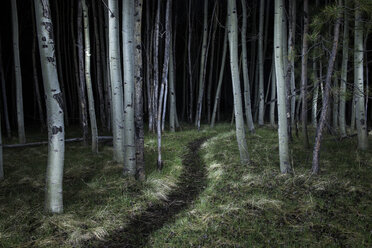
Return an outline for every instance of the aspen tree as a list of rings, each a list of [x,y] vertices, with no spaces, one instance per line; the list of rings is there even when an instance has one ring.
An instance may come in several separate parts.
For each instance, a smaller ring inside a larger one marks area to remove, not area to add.
[[[363,62],[364,58],[363,53],[363,27],[362,16],[359,4],[356,2],[355,10],[354,43],[354,71],[355,75],[354,79],[355,99],[355,110],[356,122],[358,141],[358,148],[361,150],[367,150],[368,147],[367,122],[365,114],[365,108],[364,85],[364,73]]]
[[[134,66],[134,0],[123,0],[123,21],[122,25],[123,31],[123,55],[124,61],[123,65],[124,77],[124,155],[125,153],[124,162],[124,175],[135,176],[136,172],[136,154],[135,131],[134,108],[135,101]]]
[[[240,159],[242,164],[246,164],[250,162],[245,132],[243,115],[240,82],[239,74],[238,57],[238,24],[237,13],[236,0],[228,0],[228,30],[229,47],[230,57],[230,65],[232,78],[234,101],[234,109],[236,130],[236,134],[240,155]]]
[[[64,117],[63,108],[63,99],[59,84],[56,63],[54,39],[53,38],[53,26],[51,17],[51,13],[48,0],[34,0],[36,16],[36,23],[38,35],[39,48],[45,96],[47,110],[48,136],[48,161],[46,177],[45,204],[45,208],[47,212],[56,213],[63,213],[63,174],[65,143]]]
[[[275,0],[274,38],[274,45],[275,67],[277,87],[278,124],[279,151],[280,163],[280,169],[282,173],[288,173],[292,170],[289,161],[289,157],[288,136],[287,127],[286,106],[286,87],[283,68],[283,61],[282,38],[283,40],[282,32],[283,30],[281,26],[283,22],[283,11],[284,5],[283,0]]]
[[[92,84],[91,73],[91,48],[90,43],[89,22],[89,18],[88,7],[86,4],[86,0],[82,0],[80,4],[82,4],[83,16],[84,29],[85,53],[85,72],[86,86],[88,98],[89,116],[91,128],[92,148],[92,153],[98,153],[98,131],[96,119],[94,100]]]
[[[112,110],[112,121],[113,143],[113,158],[116,162],[120,163],[124,163],[124,130],[123,97],[123,85],[121,69],[120,49],[119,28],[119,13],[118,0],[108,0],[108,8],[109,30],[108,34],[109,48],[109,58],[110,76],[112,96],[112,102],[111,106]]]

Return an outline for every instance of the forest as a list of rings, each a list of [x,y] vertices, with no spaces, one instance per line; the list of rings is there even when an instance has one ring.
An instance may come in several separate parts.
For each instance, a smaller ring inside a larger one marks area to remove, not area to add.
[[[58,0],[1,0],[0,8],[0,247],[314,247],[372,247],[372,91],[369,83],[372,66],[372,0]]]

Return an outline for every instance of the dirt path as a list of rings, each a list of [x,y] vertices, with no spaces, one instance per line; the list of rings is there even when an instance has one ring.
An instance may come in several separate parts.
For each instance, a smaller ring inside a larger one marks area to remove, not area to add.
[[[174,189],[168,196],[168,200],[156,205],[148,207],[145,211],[132,217],[128,225],[124,229],[119,230],[107,237],[107,241],[99,244],[94,247],[103,247],[108,248],[121,247],[143,247],[148,241],[149,236],[155,231],[159,229],[165,224],[174,221],[176,215],[182,210],[188,207],[196,198],[203,189],[205,185],[205,178],[206,174],[205,169],[198,154],[201,145],[207,138],[202,138],[193,141],[188,144],[188,153],[184,156],[183,161],[184,169],[180,177],[180,181],[177,188]]]

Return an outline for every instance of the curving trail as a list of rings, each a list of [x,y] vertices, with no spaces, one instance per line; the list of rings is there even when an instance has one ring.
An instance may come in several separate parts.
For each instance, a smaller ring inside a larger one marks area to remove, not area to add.
[[[180,177],[180,181],[177,188],[174,189],[168,196],[168,200],[154,206],[150,206],[143,212],[132,217],[128,225],[123,229],[117,231],[109,236],[106,241],[95,245],[95,247],[113,248],[116,247],[143,247],[147,242],[150,235],[155,231],[159,229],[165,224],[174,221],[176,215],[182,210],[188,207],[205,187],[205,182],[206,172],[204,167],[198,154],[201,145],[207,138],[200,138],[189,143],[187,147],[189,152],[184,156],[183,161],[184,168]]]

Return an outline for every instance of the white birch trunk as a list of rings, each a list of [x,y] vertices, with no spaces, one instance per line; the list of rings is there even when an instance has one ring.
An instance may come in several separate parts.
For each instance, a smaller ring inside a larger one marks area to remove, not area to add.
[[[109,64],[110,68],[109,72],[110,76],[112,94],[111,95],[112,102],[111,106],[112,114],[113,148],[113,158],[116,162],[120,163],[124,163],[124,132],[123,99],[123,85],[121,69],[120,47],[119,30],[119,13],[118,0],[109,0],[108,3],[109,32],[108,34],[109,46]]]
[[[85,52],[85,73],[87,93],[88,97],[89,115],[90,122],[91,126],[92,150],[93,153],[98,153],[98,132],[96,118],[94,100],[92,85],[91,74],[91,52],[90,43],[89,22],[89,18],[88,7],[86,4],[86,0],[82,0],[81,5],[82,3],[83,15],[84,30]]]
[[[134,41],[134,0],[123,0],[123,48],[123,55],[124,61],[123,65],[124,77],[124,150],[125,155],[124,159],[124,175],[135,176],[136,170],[136,154],[135,131],[134,108],[135,101],[134,100],[135,95],[134,80]]]
[[[240,159],[242,164],[246,164],[250,162],[246,137],[244,125],[244,121],[242,108],[242,104],[240,82],[239,74],[238,57],[238,22],[237,15],[236,0],[228,0],[228,36],[229,40],[230,62],[233,88],[234,102],[234,108],[236,128],[236,134],[240,155]]]
[[[360,7],[356,3],[355,16],[355,25],[354,29],[355,33],[354,38],[354,47],[355,45],[354,54],[354,66],[355,80],[354,84],[355,90],[355,113],[357,130],[358,142],[358,148],[361,150],[367,150],[368,146],[368,139],[365,112],[364,84],[364,73],[363,62],[364,58],[363,53],[363,26],[361,12]]]
[[[275,63],[275,67],[277,86],[277,91],[278,99],[277,103],[278,107],[278,127],[279,149],[280,165],[280,169],[282,173],[289,173],[291,170],[289,159],[288,135],[287,128],[286,105],[286,87],[285,80],[283,72],[283,52],[282,48],[283,42],[282,43],[283,35],[282,37],[283,9],[284,7],[283,0],[275,0],[275,9],[274,32],[274,47]]]
[[[53,39],[53,28],[50,9],[48,0],[34,0],[36,16],[36,23],[38,35],[39,47],[43,80],[46,103],[47,110],[48,136],[48,161],[46,177],[46,188],[45,192],[46,196],[45,205],[46,212],[57,213],[63,213],[63,190],[62,190],[65,143],[64,118],[62,93],[59,86],[56,64],[54,40]]]

